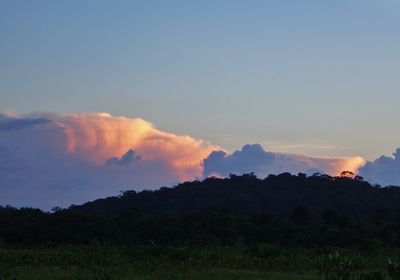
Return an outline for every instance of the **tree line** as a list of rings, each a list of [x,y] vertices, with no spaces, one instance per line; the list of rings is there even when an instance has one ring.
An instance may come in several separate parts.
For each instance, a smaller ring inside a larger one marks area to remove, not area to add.
[[[26,208],[0,207],[0,239],[7,244],[41,245],[46,244],[89,244],[95,242],[131,245],[159,244],[176,246],[195,245],[222,245],[270,243],[285,247],[301,246],[310,247],[334,246],[339,247],[374,247],[384,246],[393,247],[399,245],[399,230],[400,188],[392,186],[383,188],[348,174],[336,177],[320,174],[309,176],[304,174],[292,175],[288,173],[273,175],[260,179],[251,173],[239,176],[235,175],[222,179],[213,177],[200,181],[186,182],[171,188],[161,188],[155,191],[126,191],[117,196],[97,200],[80,205],[73,205],[66,209],[55,208],[53,212],[45,212],[38,209]]]

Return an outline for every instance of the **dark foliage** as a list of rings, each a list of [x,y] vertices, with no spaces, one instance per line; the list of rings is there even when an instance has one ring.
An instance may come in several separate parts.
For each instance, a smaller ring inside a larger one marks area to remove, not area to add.
[[[85,244],[96,242],[105,242],[119,244],[216,245],[228,245],[240,243],[253,244],[269,243],[284,246],[328,246],[359,247],[365,250],[374,250],[377,245],[395,246],[398,241],[400,198],[400,187],[379,188],[359,179],[346,176],[334,177],[318,174],[308,177],[303,174],[296,176],[286,173],[278,175],[271,175],[264,179],[259,179],[252,174],[239,176],[233,175],[225,179],[210,178],[200,181],[182,183],[174,188],[162,188],[156,191],[127,191],[119,196],[102,199],[66,209],[57,209],[52,213],[46,213],[36,209],[4,207],[0,207],[0,237],[6,244],[58,244],[62,243]]]
[[[140,192],[128,191],[117,197],[101,199],[78,206],[70,207],[68,211],[74,213],[96,215],[109,218],[118,216],[126,212],[134,210],[147,215],[169,217],[216,210],[228,210],[240,217],[263,213],[269,213],[278,218],[286,218],[292,214],[294,208],[301,208],[313,216],[320,217],[326,210],[334,210],[336,214],[345,216],[354,220],[368,220],[375,218],[380,221],[395,219],[400,206],[400,188],[396,187],[378,188],[364,181],[347,177],[331,177],[327,175],[318,175],[306,177],[302,174],[295,176],[288,173],[283,173],[279,175],[271,175],[264,179],[259,179],[252,174],[246,174],[241,176],[231,175],[228,179],[209,178],[202,181],[187,182],[180,184],[174,188],[162,188],[156,191],[144,191]]]

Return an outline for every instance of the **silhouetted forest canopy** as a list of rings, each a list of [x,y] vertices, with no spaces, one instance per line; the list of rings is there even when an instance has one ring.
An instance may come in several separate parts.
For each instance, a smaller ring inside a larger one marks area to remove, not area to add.
[[[224,245],[269,243],[285,247],[297,246],[308,247],[336,246],[340,247],[369,246],[382,246],[393,247],[398,245],[400,224],[400,188],[393,186],[383,187],[364,181],[362,177],[344,172],[339,177],[333,177],[322,174],[307,176],[301,173],[297,175],[286,173],[271,175],[263,179],[257,178],[254,174],[234,175],[224,179],[212,177],[201,181],[186,182],[171,188],[164,187],[154,191],[125,191],[118,196],[100,199],[77,206],[73,205],[67,209],[55,208],[52,213],[44,212],[38,209],[26,208],[17,209],[10,206],[0,207],[0,239],[7,244],[88,244],[101,242],[114,244],[137,245],[155,244],[176,246],[195,245]]]

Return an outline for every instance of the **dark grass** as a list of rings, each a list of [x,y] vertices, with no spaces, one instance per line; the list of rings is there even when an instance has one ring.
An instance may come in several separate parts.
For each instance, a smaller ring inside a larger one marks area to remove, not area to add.
[[[318,279],[317,267],[318,257],[335,249],[282,249],[269,245],[254,247],[239,246],[223,247],[186,247],[144,246],[129,247],[105,245],[92,245],[88,246],[67,246],[31,248],[6,248],[0,249],[0,280],[51,279],[166,279],[302,279]],[[339,251],[343,255],[356,257],[359,263],[359,270],[374,270],[385,271],[388,257],[395,259],[397,254],[395,250],[385,249],[375,252],[360,252],[350,249]]]

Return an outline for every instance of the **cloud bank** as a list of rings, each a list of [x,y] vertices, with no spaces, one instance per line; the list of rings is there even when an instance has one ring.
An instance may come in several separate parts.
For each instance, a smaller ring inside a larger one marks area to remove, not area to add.
[[[241,174],[253,172],[260,177],[270,174],[278,174],[284,172],[289,172],[295,174],[302,172],[310,175],[318,172],[333,175],[337,175],[342,171],[346,170],[354,172],[357,172],[358,168],[364,164],[364,159],[360,157],[338,158],[323,158],[311,157],[300,155],[283,154],[270,152],[265,151],[260,145],[256,144],[248,145],[243,146],[242,150],[238,150],[231,154],[228,154],[222,151],[213,151],[203,162],[205,176],[211,176],[213,175],[225,177],[231,173],[236,174]]]
[[[253,172],[260,177],[284,172],[312,174],[316,172],[338,175],[343,170],[358,172],[367,179],[383,184],[400,184],[400,150],[395,151],[394,157],[383,156],[374,161],[365,163],[361,157],[337,158],[326,158],[277,153],[266,151],[258,144],[244,145],[242,149],[229,153],[217,145],[185,135],[179,135],[159,130],[151,123],[139,118],[116,117],[106,113],[89,114],[85,113],[65,115],[43,113],[21,116],[0,114],[0,205],[29,206],[47,209],[56,206],[64,207],[98,198],[118,194],[119,190],[154,188],[172,185],[182,181],[211,176],[227,176],[231,173],[240,174]]]
[[[383,155],[373,161],[368,161],[359,171],[360,175],[364,177],[367,180],[374,183],[378,183],[384,186],[393,185],[400,185],[400,147],[393,153],[393,157],[390,157]]]
[[[63,130],[66,136],[66,149],[69,154],[75,155],[84,160],[88,160],[96,164],[100,165],[112,158],[126,156],[130,156],[126,154],[130,150],[146,161],[157,161],[162,162],[171,167],[172,170],[180,180],[186,180],[201,175],[201,167],[199,164],[210,152],[218,147],[202,140],[198,140],[186,135],[177,135],[161,131],[155,128],[153,124],[142,119],[138,118],[132,119],[124,117],[114,117],[106,113],[100,113],[98,114],[75,114],[64,117],[59,117],[53,118],[54,123]]]
[[[114,117],[105,113],[97,114],[74,114],[63,116],[52,114],[44,114],[16,117],[0,115],[0,205],[11,204],[15,206],[29,206],[47,208],[54,206],[67,206],[72,203],[78,203],[104,196],[117,194],[118,190],[155,187],[174,184],[184,180],[190,180],[202,175],[201,161],[214,150],[220,148],[204,141],[187,136],[160,131],[151,123],[139,118]]]

